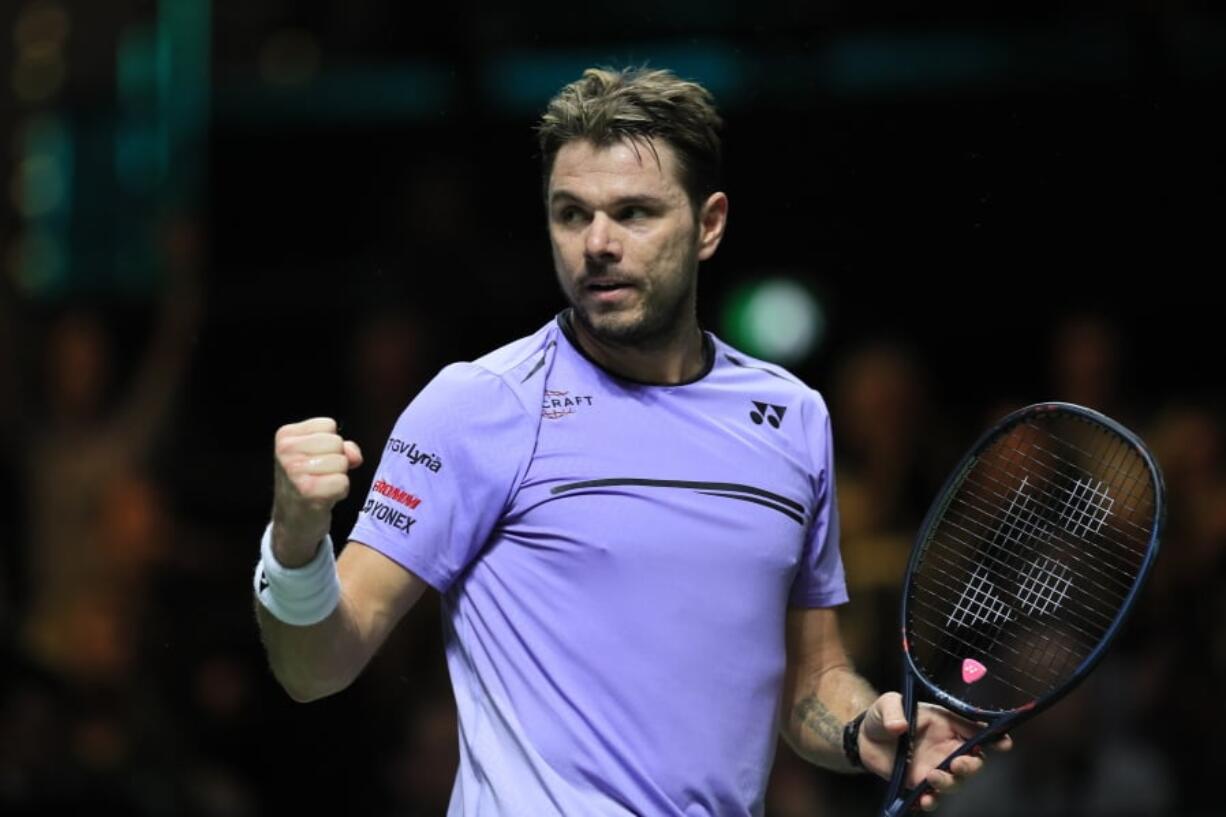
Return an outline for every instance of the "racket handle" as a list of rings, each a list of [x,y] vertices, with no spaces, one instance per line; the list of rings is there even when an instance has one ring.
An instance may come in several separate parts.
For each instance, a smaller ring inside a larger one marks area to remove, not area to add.
[[[917,704],[914,692],[914,680],[910,673],[905,673],[902,693],[904,714],[908,723],[908,729],[899,736],[893,769],[882,808],[881,817],[895,817],[902,812],[898,810],[906,796],[904,781],[910,759]],[[902,794],[903,798],[898,797]]]
[[[882,817],[900,817],[908,807],[908,802],[901,798],[894,800],[894,803],[887,807],[882,813]]]
[[[911,809],[923,794],[931,790],[931,785],[925,780],[914,789],[902,792],[901,796],[889,802],[898,792],[894,787],[894,783],[892,779],[887,799],[887,804],[882,813],[882,817],[899,817]],[[952,763],[959,756],[970,753],[983,744],[998,738],[1005,732],[1005,724],[1001,722],[981,733],[947,756],[936,768],[948,772]],[[894,773],[897,775],[897,764]]]
[[[925,781],[914,789],[904,792],[902,797],[897,798],[883,809],[882,817],[900,817],[911,809],[922,795],[931,789],[930,785]]]

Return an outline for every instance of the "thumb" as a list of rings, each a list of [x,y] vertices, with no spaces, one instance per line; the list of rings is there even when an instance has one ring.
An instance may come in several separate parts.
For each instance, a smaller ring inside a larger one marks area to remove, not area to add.
[[[363,459],[359,446],[354,442],[346,439],[343,444],[344,453],[347,458],[349,471],[362,465]]]
[[[908,723],[903,709],[901,695],[896,692],[890,692],[879,697],[870,708],[865,720],[864,729],[868,731],[870,737],[881,739],[900,735],[908,729]]]

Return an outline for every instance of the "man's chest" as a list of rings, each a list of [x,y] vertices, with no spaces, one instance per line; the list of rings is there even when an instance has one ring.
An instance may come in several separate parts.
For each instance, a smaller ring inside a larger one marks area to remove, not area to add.
[[[546,543],[548,558],[561,560],[572,572],[589,563],[604,571],[681,571],[700,579],[722,581],[755,572],[776,581],[794,571],[815,506],[814,478],[796,411],[790,418],[786,406],[689,388],[611,389],[568,383],[556,377],[543,392],[540,427],[531,463],[504,520],[503,532],[526,542]]]

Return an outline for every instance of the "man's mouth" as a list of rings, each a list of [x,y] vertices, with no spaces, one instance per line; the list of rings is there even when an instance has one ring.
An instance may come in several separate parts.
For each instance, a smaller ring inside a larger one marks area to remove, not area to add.
[[[583,285],[586,290],[597,292],[610,292],[622,289],[632,288],[632,284],[626,280],[610,278],[598,278],[589,280]]]
[[[583,285],[583,289],[591,303],[611,308],[618,308],[626,305],[633,296],[635,288],[632,283],[624,279],[608,278],[601,278],[588,279]]]

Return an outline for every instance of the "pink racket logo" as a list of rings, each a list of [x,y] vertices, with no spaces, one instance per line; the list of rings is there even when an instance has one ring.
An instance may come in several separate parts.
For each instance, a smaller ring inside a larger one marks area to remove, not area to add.
[[[962,677],[965,683],[970,684],[976,683],[986,675],[987,671],[986,667],[982,663],[970,658],[965,658],[962,664]]]

